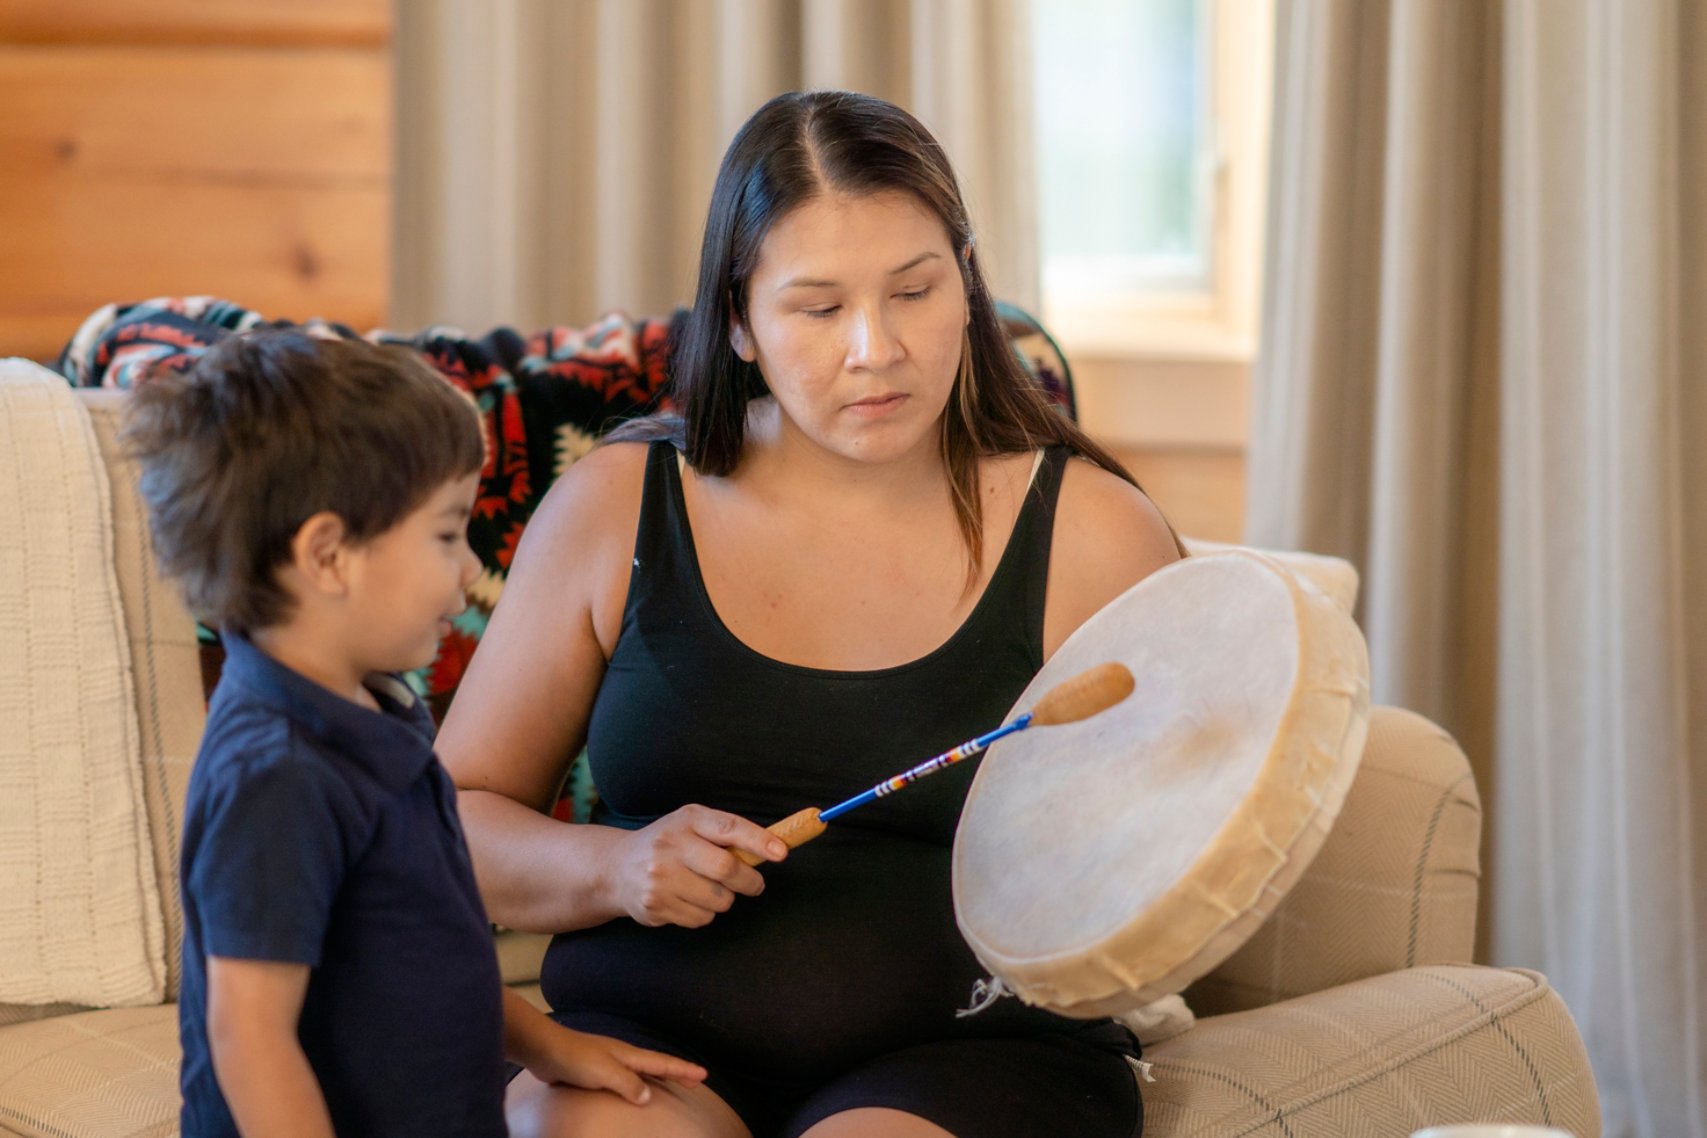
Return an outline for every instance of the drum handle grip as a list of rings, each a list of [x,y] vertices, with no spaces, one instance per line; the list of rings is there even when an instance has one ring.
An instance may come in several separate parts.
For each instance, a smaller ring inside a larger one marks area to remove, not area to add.
[[[770,825],[767,830],[781,839],[791,849],[803,844],[822,834],[827,826],[821,819],[817,807],[808,807]],[[763,859],[745,849],[736,849],[732,851],[739,860],[750,866],[757,866]]]
[[[1031,726],[1047,726],[1064,724],[1088,718],[1124,700],[1135,688],[1135,679],[1123,664],[1111,662],[1087,670],[1056,685],[1031,710]]]

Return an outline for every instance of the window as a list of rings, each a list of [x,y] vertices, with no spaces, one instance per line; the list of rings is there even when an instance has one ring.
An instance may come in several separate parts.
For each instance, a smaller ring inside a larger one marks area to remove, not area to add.
[[[1270,0],[1032,0],[1044,318],[1070,349],[1112,356],[1174,355],[1249,358],[1256,330],[1272,30]]]

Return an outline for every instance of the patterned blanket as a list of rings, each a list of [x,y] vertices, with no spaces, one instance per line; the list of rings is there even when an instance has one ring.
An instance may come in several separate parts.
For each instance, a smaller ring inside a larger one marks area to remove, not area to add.
[[[476,339],[442,325],[408,337],[380,330],[359,338],[407,346],[419,351],[447,380],[473,397],[483,415],[489,450],[468,538],[485,570],[471,592],[471,603],[443,644],[437,661],[416,680],[441,715],[490,617],[524,526],[551,483],[616,422],[665,407],[666,349],[672,319],[632,319],[612,313],[586,328],[553,327],[526,338],[504,327]],[[183,369],[219,338],[260,327],[285,325],[229,302],[206,296],[106,306],[89,317],[59,359],[59,370],[78,386],[130,387],[163,370]],[[313,320],[301,327],[323,337],[358,338],[358,333],[342,325]]]
[[[434,664],[410,679],[442,717],[491,616],[523,529],[551,483],[616,423],[668,407],[668,357],[672,329],[686,316],[683,309],[666,318],[633,318],[614,312],[583,328],[555,326],[525,337],[511,328],[497,328],[476,339],[452,327],[436,326],[409,336],[381,330],[363,334],[337,323],[276,321],[229,301],[211,297],[185,297],[106,305],[87,318],[58,360],[58,368],[74,385],[128,388],[166,370],[183,369],[218,339],[262,327],[299,326],[316,335],[402,345],[418,351],[449,381],[475,399],[484,419],[489,451],[468,538],[484,569]],[[1033,377],[1070,416],[1075,412],[1070,373],[1057,345],[1034,319],[1016,307],[1001,306],[1000,313],[1019,357]],[[216,637],[204,629],[204,673],[211,688],[220,661]],[[588,794],[582,774],[576,796],[583,811]]]

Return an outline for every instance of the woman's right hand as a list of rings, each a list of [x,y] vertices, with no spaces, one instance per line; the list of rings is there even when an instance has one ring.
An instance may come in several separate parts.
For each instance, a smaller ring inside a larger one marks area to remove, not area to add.
[[[700,928],[731,907],[737,894],[756,897],[764,890],[763,876],[737,859],[731,849],[744,849],[769,862],[781,861],[789,853],[785,844],[765,829],[735,815],[697,805],[687,805],[638,830],[628,832],[613,851],[610,882],[614,902],[635,921],[646,926],[676,925]]]

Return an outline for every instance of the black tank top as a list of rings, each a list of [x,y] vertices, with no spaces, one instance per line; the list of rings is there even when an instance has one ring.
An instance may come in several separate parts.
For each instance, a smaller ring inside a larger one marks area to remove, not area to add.
[[[658,441],[649,450],[631,577],[620,634],[588,723],[589,764],[600,799],[593,821],[633,828],[689,803],[702,803],[768,824],[807,805],[826,807],[997,725],[1042,664],[1042,627],[1053,522],[1065,448],[1046,451],[998,565],[970,615],[942,646],[913,662],[874,671],[830,671],[792,665],[763,656],[736,639],[714,611],[700,574],[673,447]],[[953,833],[977,762],[969,760],[848,815],[781,865],[765,867],[766,893],[741,899],[704,929],[645,928],[625,918],[554,938],[541,980],[553,1008],[616,1013],[676,1039],[712,1060],[777,1078],[824,1078],[872,1056],[931,1039],[1039,1033],[1073,1023],[1009,999],[972,1018],[956,1019],[983,971],[954,926],[949,870]]]

